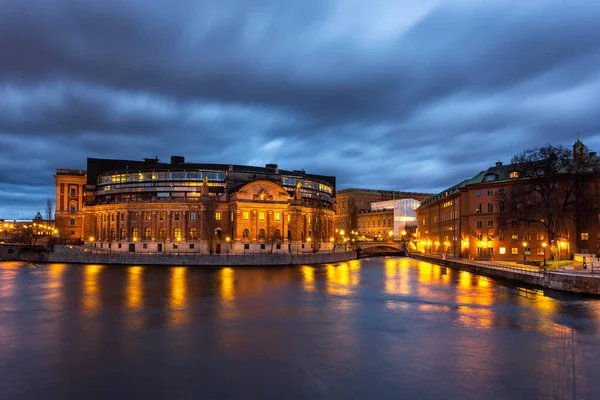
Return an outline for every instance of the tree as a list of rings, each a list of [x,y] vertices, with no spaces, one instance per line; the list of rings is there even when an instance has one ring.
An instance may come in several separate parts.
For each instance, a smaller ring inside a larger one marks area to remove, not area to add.
[[[592,178],[598,173],[597,159],[591,156],[586,148],[574,146],[573,151],[563,146],[555,146],[547,144],[543,147],[524,150],[513,157],[511,163],[514,182],[508,190],[497,192],[496,199],[499,204],[499,216],[498,220],[500,231],[507,232],[509,227],[522,231],[538,227],[544,227],[547,233],[547,239],[551,244],[563,235],[567,235],[572,226],[578,227],[595,214],[596,198],[590,195],[594,187]]]
[[[47,200],[46,207],[46,221],[50,221],[54,220],[53,215],[53,204],[52,200],[48,198]]]

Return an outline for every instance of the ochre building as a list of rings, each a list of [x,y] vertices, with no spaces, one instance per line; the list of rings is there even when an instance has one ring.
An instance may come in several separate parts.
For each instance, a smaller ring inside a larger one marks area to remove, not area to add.
[[[56,225],[63,242],[84,243],[109,251],[160,253],[165,252],[221,253],[270,252],[293,252],[330,251],[333,245],[334,225],[335,177],[311,174],[301,171],[282,171],[274,164],[258,167],[236,165],[187,163],[183,157],[173,156],[170,163],[159,162],[157,158],[138,161],[87,158],[87,170],[58,169],[55,175],[56,187]]]

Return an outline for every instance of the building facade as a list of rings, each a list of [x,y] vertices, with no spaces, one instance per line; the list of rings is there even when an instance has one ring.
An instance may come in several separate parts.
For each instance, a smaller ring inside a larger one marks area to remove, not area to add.
[[[163,252],[224,253],[267,252],[310,252],[331,250],[334,226],[335,177],[309,174],[304,171],[283,171],[274,164],[260,167],[220,164],[186,163],[183,157],[173,156],[170,163],[163,163],[154,158],[140,161],[97,159],[89,158],[87,171],[58,169],[55,176],[57,193],[56,222],[63,241],[79,241],[110,251],[159,253]]]
[[[420,206],[421,202],[411,198],[405,198],[400,200],[389,200],[371,203],[371,210],[358,213],[358,234],[366,238],[379,240],[388,239],[399,239],[406,234],[407,229],[411,230],[416,227],[416,214],[415,210]]]
[[[518,215],[519,209],[525,210],[530,200],[541,199],[536,193],[544,190],[542,181],[522,174],[522,167],[515,164],[504,165],[498,161],[494,166],[424,201],[417,210],[418,231],[417,236],[417,247],[419,252],[477,259],[491,259],[520,261],[543,260],[551,257],[566,258],[576,253],[600,254],[600,244],[597,194],[600,183],[597,171],[590,171],[583,182],[573,182],[573,176],[559,171],[552,179],[544,175],[542,168],[532,164],[531,168],[536,169],[540,178],[548,181],[549,190],[555,191],[558,198],[566,198],[564,190],[581,190],[580,197],[589,198],[592,210],[583,220],[572,215],[563,221],[560,229],[550,237],[546,219],[532,211],[530,218],[503,218],[503,215]],[[506,203],[508,199],[524,192],[522,202]],[[579,140],[575,144],[573,154],[581,154],[583,145]],[[591,165],[598,161],[594,152],[584,156],[591,157]],[[513,213],[507,213],[507,207],[515,208]]]
[[[361,229],[359,226],[359,215],[371,211],[371,204],[377,202],[392,200],[413,199],[422,202],[433,195],[429,193],[422,193],[368,189],[350,188],[337,191],[336,197],[336,228],[348,231],[354,230],[357,231]],[[393,231],[393,220],[389,224],[389,217],[387,217],[388,224]],[[383,213],[379,218],[384,218]],[[385,234],[391,229],[386,229]]]

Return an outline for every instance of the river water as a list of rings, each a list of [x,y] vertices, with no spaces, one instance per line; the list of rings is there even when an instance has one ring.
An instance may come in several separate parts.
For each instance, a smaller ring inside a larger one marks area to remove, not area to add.
[[[571,295],[530,290],[407,258],[375,258],[332,265],[268,268],[132,267],[87,265],[0,263],[0,399],[137,398],[382,399],[600,399],[600,300]]]

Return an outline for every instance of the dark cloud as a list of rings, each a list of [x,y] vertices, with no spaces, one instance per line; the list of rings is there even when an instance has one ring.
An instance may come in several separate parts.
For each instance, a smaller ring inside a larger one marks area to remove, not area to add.
[[[593,1],[450,1],[424,0],[418,3],[378,0],[370,2],[308,1],[285,4],[273,0],[177,1],[20,0],[4,2],[0,7],[0,181],[4,195],[0,198],[0,217],[23,207],[34,213],[52,194],[54,168],[85,168],[86,157],[141,159],[156,156],[167,161],[171,154],[182,154],[190,161],[259,164],[275,162],[282,167],[338,176],[339,187],[357,186],[404,190],[438,191],[473,175],[498,160],[506,162],[520,149],[549,143],[570,145],[579,131],[589,148],[600,148],[598,103],[600,99],[600,42],[600,3]]]

